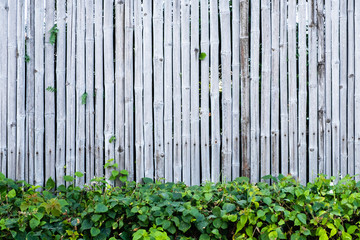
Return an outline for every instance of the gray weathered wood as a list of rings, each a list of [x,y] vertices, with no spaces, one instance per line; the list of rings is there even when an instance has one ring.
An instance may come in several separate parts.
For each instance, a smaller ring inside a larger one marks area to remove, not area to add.
[[[103,30],[102,32],[103,24],[103,0],[96,0],[95,3],[95,27],[94,31],[95,43],[95,93],[94,91],[95,99],[95,137],[94,141],[95,153],[95,177],[102,177],[104,173],[103,170],[104,158],[103,153],[104,155],[104,138],[103,134],[104,124],[103,125],[104,118],[103,114],[104,108],[104,99],[103,66]],[[69,26],[68,31],[69,33]]]
[[[172,131],[173,127],[173,103],[172,99],[173,95],[172,91],[173,85],[173,80],[172,71],[173,73],[172,58],[173,45],[172,36],[172,8],[173,1],[165,1],[164,10],[164,150],[165,174],[164,176],[166,181],[173,181],[173,135]]]
[[[174,0],[173,5],[173,71],[172,75],[173,79],[173,108],[174,128],[173,138],[174,140],[174,151],[173,155],[174,157],[173,161],[174,175],[173,181],[178,182],[182,180],[182,162],[181,133],[181,98],[181,45],[180,30],[181,26],[180,11],[180,0]]]
[[[222,148],[221,152],[222,166],[222,180],[227,181],[231,180],[231,175],[232,137],[231,108],[232,103],[231,82],[231,50],[230,15],[229,2],[226,0],[220,0],[219,3],[220,20],[221,40],[221,69],[222,91]]]
[[[153,3],[153,31],[157,34],[153,34],[153,47],[154,51],[153,56],[154,82],[154,101],[153,105],[154,109],[154,145],[155,175],[155,179],[163,178],[165,177],[164,148],[164,101],[163,97],[164,91],[163,84],[164,86],[164,71],[163,60],[164,56],[163,47],[163,0],[154,0]]]
[[[65,171],[64,167],[66,163],[65,162],[65,154],[66,112],[66,105],[64,104],[66,101],[66,80],[65,76],[66,72],[66,31],[66,6],[64,1],[57,1],[56,10],[57,8],[56,17],[58,31],[57,36],[57,42],[56,49],[57,47],[56,64],[56,167],[56,180],[57,186],[64,184],[64,179]]]
[[[209,80],[210,76],[209,71],[210,48],[209,35],[209,4],[208,0],[203,0],[200,2],[201,6],[200,10],[201,14],[201,30],[200,51],[206,54],[206,57],[200,62],[201,94],[201,107],[200,111],[201,121],[200,129],[201,137],[201,181],[203,182],[210,181],[210,168],[210,143],[209,108]]]
[[[355,24],[354,23],[355,29],[355,66],[355,77],[354,100],[354,123],[359,123],[360,119],[360,83],[359,79],[360,73],[360,36],[360,5],[358,1],[355,1],[355,10],[354,14]],[[360,171],[360,160],[359,162],[360,156],[360,124],[355,124],[355,131],[354,135],[355,139],[354,144],[354,152],[355,168],[355,172],[357,175]],[[359,182],[360,178],[358,174],[355,180]]]
[[[54,19],[55,1],[51,0],[47,0],[45,8],[45,63],[45,93],[44,91],[45,97],[45,148],[44,152],[45,158],[45,181],[49,178],[55,179],[55,163],[56,159],[55,136],[55,90],[50,90],[51,88],[55,89],[55,78],[54,45],[50,41],[51,30],[54,26],[55,22]]]
[[[16,180],[25,180],[25,157],[27,153],[25,148],[26,134],[26,124],[25,120],[26,116],[26,93],[25,70],[25,1],[21,0],[17,0],[17,31],[16,35],[17,45],[17,82],[16,97],[17,95],[16,104],[17,133],[16,136]]]
[[[199,56],[200,52],[199,39],[199,1],[191,1],[191,45],[190,49],[191,71],[191,108],[191,132],[190,130],[191,136],[190,152],[191,158],[191,185],[199,185],[201,177],[200,172],[200,142],[199,135],[200,137],[199,124]]]
[[[153,94],[152,93],[152,42],[152,20],[151,22],[152,14],[152,1],[145,1],[143,7],[143,18],[144,28],[143,37],[144,41],[143,45],[144,57],[144,117],[144,159],[145,173],[145,177],[153,178],[154,174],[153,151],[153,123],[152,114],[153,116],[152,104],[153,100],[152,99]]]
[[[299,17],[299,34],[298,32],[299,40],[299,60],[298,58],[299,66],[299,80],[298,103],[298,137],[299,145],[298,143],[299,165],[299,179],[302,185],[306,183],[307,171],[307,133],[306,135],[307,129],[307,115],[306,111],[307,105],[307,80],[308,82],[307,73],[307,48],[306,39],[307,31],[306,27],[307,23],[306,12],[306,0],[299,0],[299,15],[304,17]],[[311,106],[315,104],[314,102],[311,102]],[[308,28],[311,29],[311,24]],[[308,44],[310,45],[311,39]],[[309,24],[311,21],[309,18]],[[309,71],[309,75],[311,74]],[[308,97],[311,98],[311,96]]]

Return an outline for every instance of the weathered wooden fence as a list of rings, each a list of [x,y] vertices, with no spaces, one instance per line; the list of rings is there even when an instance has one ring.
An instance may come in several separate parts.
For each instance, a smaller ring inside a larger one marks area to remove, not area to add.
[[[291,174],[304,183],[312,179],[319,173],[339,176],[360,174],[360,1],[351,0],[218,0],[0,0],[0,170],[9,177],[41,185],[50,176],[62,185],[64,175],[73,175],[75,171],[85,172],[85,178],[77,178],[77,184],[89,183],[94,176],[110,176],[112,169],[127,169],[131,180],[139,180],[143,177],[164,178],[168,181],[183,181],[187,184],[199,184],[203,181],[231,180],[239,176],[247,176],[255,183],[264,175]],[[103,169],[108,159],[114,159],[115,167]]]

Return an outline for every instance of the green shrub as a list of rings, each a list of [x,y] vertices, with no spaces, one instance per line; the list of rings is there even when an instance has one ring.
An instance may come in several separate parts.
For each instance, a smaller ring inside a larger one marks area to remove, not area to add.
[[[202,186],[187,187],[182,183],[169,183],[153,182],[149,179],[144,179],[145,184],[125,181],[121,187],[110,187],[103,178],[94,178],[95,185],[80,188],[71,185],[66,188],[62,185],[55,190],[53,180],[49,179],[43,191],[22,181],[18,182],[8,179],[0,172],[0,239],[161,239],[305,239],[358,239],[360,235],[360,216],[359,212],[360,202],[359,183],[347,176],[337,184],[331,185],[332,180],[321,176],[313,183],[309,183],[306,187],[299,184],[289,176],[267,177],[273,181],[272,185],[262,182],[255,185],[249,183],[247,178],[239,178],[232,182],[215,184],[207,183]],[[127,171],[122,171],[115,176],[122,177],[127,176]],[[67,181],[74,181],[73,177],[67,177]],[[77,173],[75,177],[83,176]]]

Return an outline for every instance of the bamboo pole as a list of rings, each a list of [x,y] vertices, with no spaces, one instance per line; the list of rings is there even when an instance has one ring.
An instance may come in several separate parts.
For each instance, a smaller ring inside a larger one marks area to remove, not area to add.
[[[355,55],[350,53],[355,53],[354,30],[354,9],[355,1],[351,0],[348,3],[348,61],[348,71],[347,75],[348,81],[348,108],[347,114],[348,114],[347,118],[348,124],[347,134],[348,156],[348,172],[351,176],[355,175],[355,171],[354,167],[355,162],[354,155],[354,113],[355,115],[354,106],[354,90],[355,84],[354,86],[355,71],[354,67],[355,61]]]
[[[355,24],[354,23],[355,29],[355,66],[355,77],[354,100],[354,123],[357,123],[360,121],[360,83],[359,79],[360,73],[360,21],[360,5],[358,1],[355,1],[355,12],[354,16]],[[354,148],[355,171],[355,173],[360,173],[360,160],[359,162],[360,156],[360,124],[355,124],[355,130],[354,137],[355,135]],[[358,174],[355,181],[359,181],[360,178]]]
[[[65,2],[61,1],[57,1],[57,13],[57,25],[58,31],[57,36],[57,40],[56,71],[56,132],[56,181],[57,187],[65,183],[63,178],[65,174],[65,170],[64,167],[66,163],[65,160],[65,152],[66,144],[65,146],[66,120],[66,105],[64,104],[66,101],[66,79],[65,75],[66,59],[66,7]]]
[[[229,2],[226,0],[219,0],[220,19],[221,41],[221,62],[222,96],[222,160],[222,177],[223,181],[231,180],[231,165],[232,147],[231,138],[232,134],[231,111],[232,100],[231,87],[231,50],[230,15]]]
[[[35,123],[34,119],[35,95],[34,91],[35,85],[35,70],[34,64],[35,56],[35,47],[34,40],[35,26],[34,21],[35,7],[34,0],[29,0],[26,2],[27,6],[27,16],[26,23],[27,27],[26,44],[26,54],[29,59],[26,64],[26,151],[27,151],[25,163],[25,180],[30,184],[34,184],[34,172],[35,144],[34,131]],[[7,85],[2,84],[3,88]],[[0,141],[1,143],[1,136]]]
[[[18,0],[17,3],[17,53],[17,87],[16,92],[17,100],[16,98],[17,119],[16,150],[16,180],[25,180],[25,157],[27,153],[25,148],[26,134],[26,124],[25,120],[26,116],[26,93],[25,70],[25,1]]]
[[[191,45],[190,49],[191,71],[191,110],[191,131],[190,129],[191,137],[190,152],[191,158],[191,185],[200,185],[201,176],[200,169],[200,145],[199,138],[200,134],[199,127],[199,56],[200,52],[199,39],[199,1],[192,1],[191,6]]]
[[[103,169],[104,161],[104,138],[103,134],[104,126],[104,118],[103,114],[104,108],[104,99],[103,64],[103,14],[103,0],[96,0],[95,3],[95,61],[95,146],[95,176],[102,177],[104,173],[104,167]],[[69,33],[69,26],[68,31]]]
[[[189,31],[190,23],[189,21],[190,17],[190,7],[189,0],[185,0],[181,2],[181,50],[182,50],[181,54],[182,58],[181,61],[182,71],[181,75],[182,79],[182,161],[182,173],[183,181],[186,185],[190,185],[191,181],[191,164],[190,141],[190,82],[190,35]]]
[[[304,17],[299,17],[299,61],[299,80],[298,103],[298,139],[299,143],[298,147],[299,161],[299,179],[302,184],[306,184],[307,172],[307,112],[306,108],[307,106],[307,49],[307,45],[306,41],[307,33],[306,24],[307,26],[306,9],[307,0],[299,0],[299,15]],[[309,33],[309,47],[312,40]],[[311,105],[314,105],[314,102],[311,102]],[[308,75],[311,75],[310,70]],[[313,170],[309,168],[310,172]],[[309,20],[310,24],[312,20]],[[311,31],[311,25],[309,30]],[[310,94],[308,98],[311,98]]]
[[[338,177],[340,173],[340,146],[339,142],[340,138],[339,126],[340,122],[339,90],[340,65],[339,50],[339,24],[332,24],[332,32],[331,37],[332,41],[331,50],[332,57],[331,72],[331,100],[332,110],[331,114],[332,128],[332,175]],[[332,9],[331,16],[333,23],[339,23],[339,0],[332,0]]]
[[[178,182],[182,180],[182,164],[181,131],[181,70],[181,45],[180,30],[181,26],[180,21],[180,0],[174,0],[173,5],[173,76],[173,102],[174,110],[173,108],[174,126],[174,155],[174,179],[173,177],[174,182]]]
[[[125,109],[124,100],[124,80],[125,69],[124,60],[124,43],[125,27],[124,23],[125,19],[124,7],[124,1],[116,1],[115,9],[116,13],[115,22],[116,27],[115,32],[115,88],[116,86],[115,95],[115,129],[116,133],[115,150],[115,160],[121,170],[125,168],[125,147],[124,120],[124,107]]]
[[[260,117],[259,112],[259,64],[260,48],[259,50],[260,42],[260,18],[256,17],[251,17],[251,40],[252,44],[250,44],[251,64],[250,69],[251,67],[250,84],[250,127],[251,167],[250,179],[252,183],[259,182],[260,159],[259,134],[260,130],[259,121]],[[251,2],[251,12],[250,16],[260,16],[260,1],[256,0]]]
[[[280,52],[280,69],[280,125],[281,133],[280,137],[281,159],[281,173],[286,176],[289,172],[289,141],[288,106],[288,85],[287,64],[285,64],[287,61],[288,46],[287,43],[287,0],[281,0],[280,5]]]
[[[288,26],[288,54],[289,62],[288,60],[289,88],[289,153],[290,173],[293,177],[298,178],[298,167],[297,144],[298,146],[297,137],[297,88],[296,55],[296,0],[290,0],[288,5],[289,9]]]
[[[318,173],[321,174],[325,174],[325,158],[324,160],[325,152],[325,97],[326,99],[325,92],[325,40],[324,9],[324,1],[317,1],[317,24],[318,46],[318,105],[318,149],[319,161],[318,159],[319,164]]]
[[[143,7],[143,18],[144,26],[143,37],[144,41],[143,46],[144,61],[143,65],[144,69],[144,149],[144,157],[145,177],[153,178],[154,174],[153,151],[153,121],[152,117],[153,113],[152,108],[152,86],[153,88],[152,79],[152,16],[152,1],[145,1]]]
[[[50,42],[51,30],[54,26],[55,22],[54,19],[55,1],[51,0],[47,0],[45,8],[45,71],[45,105],[45,148],[44,152],[45,156],[45,181],[50,178],[55,179],[55,163],[56,159],[55,138],[55,91],[48,90],[55,87],[55,74],[54,67],[55,69],[54,54],[54,45]]]
[[[209,5],[208,0],[203,0],[200,2],[201,6],[201,38],[200,47],[201,51],[207,55],[200,63],[201,79],[201,109],[200,113],[201,119],[201,169],[201,181],[203,182],[210,181],[210,159],[210,141],[209,110],[209,64],[210,54],[209,31]]]
[[[211,0],[210,3],[210,68],[211,73],[210,82],[210,87],[211,115],[211,181],[216,182],[220,180],[220,140],[221,142],[220,133],[220,117],[219,94],[219,58],[218,60],[219,52],[219,45],[218,22],[218,5],[217,0]]]
[[[104,81],[105,105],[104,132],[105,154],[105,161],[112,159],[114,160],[115,141],[109,140],[115,135],[114,128],[114,119],[115,121],[114,113],[115,109],[114,104],[114,96],[115,92],[114,79],[114,65],[113,42],[113,0],[104,0],[104,23],[103,27],[104,41],[104,58]],[[110,177],[112,168],[105,168],[105,176],[107,180]],[[133,171],[128,173],[134,175]]]
[[[340,121],[339,125],[340,141],[340,166],[341,177],[345,177],[348,173],[348,155],[347,151],[348,146],[347,137],[347,84],[348,80],[347,75],[348,70],[347,55],[347,46],[348,42],[347,35],[348,31],[347,22],[347,13],[348,1],[340,1],[340,13],[339,20],[340,28],[339,32],[340,36],[340,78],[339,82],[340,106]]]
[[[94,16],[93,1],[87,0],[85,6],[85,46],[86,50],[85,51],[86,57],[85,61],[86,89],[87,96],[86,107],[86,126],[85,130],[86,144],[86,183],[90,185],[90,181],[94,176],[94,167],[95,169],[94,160],[95,156],[94,145],[94,132],[95,128],[94,123]]]
[[[75,119],[75,103],[76,105],[75,96],[76,92],[75,91],[75,38],[76,16],[76,9],[75,0],[67,1],[67,60],[66,85],[66,147],[66,175],[73,175],[75,171],[75,128],[76,124]]]
[[[233,147],[232,162],[232,180],[240,176],[240,152],[240,126],[244,128],[247,122],[240,122],[240,52],[243,54],[240,49],[240,47],[245,47],[241,41],[240,36],[240,28],[244,26],[242,21],[240,26],[240,11],[246,11],[245,7],[240,8],[240,1],[233,1],[232,4],[232,31],[232,79],[233,83],[232,88],[233,99],[231,115],[233,125],[232,126],[232,143]],[[241,93],[241,107],[245,106],[245,91]],[[247,143],[245,141],[244,145],[241,145],[245,151],[241,152],[246,154]],[[241,81],[242,85],[244,82],[246,85],[246,81]],[[242,86],[241,90],[245,90],[244,87]],[[246,132],[241,131],[245,136]],[[244,62],[242,62],[241,66],[244,66]],[[244,112],[241,116],[245,116]],[[243,161],[247,159],[242,158]],[[241,30],[244,31],[243,27]]]
[[[17,154],[16,141],[16,133],[17,129],[16,114],[17,113],[16,108],[17,102],[16,104],[17,96],[16,98],[17,82],[17,71],[16,67],[17,59],[17,43],[16,39],[17,27],[17,1],[8,1],[8,36],[7,34],[8,41],[8,72],[7,76],[8,80],[7,104],[7,134],[8,156],[7,160],[8,164],[7,169],[8,169],[7,176],[8,178],[15,179],[16,175],[16,158]]]
[[[332,152],[331,143],[331,137],[332,131],[331,124],[331,116],[332,112],[331,101],[331,66],[331,62],[332,62],[331,58],[332,52],[331,43],[332,29],[331,24],[332,26],[331,9],[331,1],[325,1],[325,60],[325,70],[326,74],[325,79],[325,94],[326,98],[325,107],[325,152],[324,156],[325,162],[325,173],[329,178],[332,173],[331,169],[332,160],[331,156]]]
[[[141,5],[141,1],[136,1],[134,8],[135,34],[135,52],[134,50],[135,58],[135,70],[134,77],[135,81],[134,85],[135,95],[135,132],[135,150],[136,172],[136,181],[139,183],[144,176],[144,166],[143,162],[144,146],[143,137],[144,139],[143,124],[143,69],[142,62],[143,58],[142,47],[142,24]]]
[[[173,95],[172,91],[173,85],[173,78],[172,74],[173,70],[172,65],[172,53],[173,49],[172,34],[172,7],[173,1],[165,1],[164,12],[164,76],[164,144],[164,148],[165,176],[165,180],[172,182],[173,180],[173,136],[172,138],[173,132],[173,118],[172,120],[173,115],[172,106],[173,102],[172,99]]]
[[[153,57],[154,79],[154,99],[154,141],[155,173],[155,179],[165,178],[164,170],[165,172],[164,155],[164,126],[163,122],[164,120],[163,116],[164,112],[164,102],[163,98],[164,90],[163,86],[164,84],[163,53],[163,6],[162,8],[163,2],[162,0],[155,0],[153,8],[153,31],[157,34],[153,34],[154,52]]]
[[[270,16],[270,1],[261,1],[261,11],[262,19],[261,17],[262,45],[262,57],[261,80],[261,122],[260,145],[261,176],[262,177],[270,174],[270,106],[270,95],[271,73],[271,46],[270,25],[271,21]]]
[[[133,59],[133,34],[134,30],[133,21],[133,11],[134,7],[133,5],[133,1],[127,0],[125,3],[125,83],[124,87],[125,91],[125,169],[128,170],[129,174],[128,178],[130,181],[134,180],[134,169],[133,142],[134,138],[133,113]]]
[[[317,128],[318,120],[318,85],[317,72],[318,68],[317,63],[317,34],[316,27],[317,23],[316,14],[316,0],[311,0],[309,3],[309,33],[309,104],[309,123],[309,181],[313,182],[317,176],[318,172],[318,126]],[[298,168],[302,169],[303,165]]]
[[[270,157],[271,161],[271,174],[274,176],[278,176],[280,171],[279,158],[280,160],[280,151],[279,132],[280,134],[279,125],[279,84],[280,68],[279,64],[280,56],[279,50],[280,44],[279,45],[280,37],[280,1],[272,1],[271,16],[271,29],[272,33],[271,38],[272,51],[271,70],[272,68],[271,77],[271,126],[271,149],[270,147],[271,155]]]

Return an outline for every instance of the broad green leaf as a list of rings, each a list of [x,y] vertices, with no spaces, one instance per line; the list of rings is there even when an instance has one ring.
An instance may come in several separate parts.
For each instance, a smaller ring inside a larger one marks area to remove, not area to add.
[[[16,191],[13,189],[9,191],[7,195],[8,195],[9,198],[14,198],[16,195]]]
[[[95,213],[104,213],[108,211],[108,207],[106,206],[102,203],[98,203],[95,207]]]
[[[211,239],[209,235],[207,234],[201,234],[199,240],[210,240]]]
[[[34,218],[32,218],[29,223],[30,224],[30,228],[33,229],[37,227],[38,225],[39,227],[40,221],[38,219]]]
[[[301,223],[306,224],[307,224],[306,221],[307,218],[305,214],[304,213],[301,213],[297,214],[297,217]]]
[[[63,177],[65,181],[70,182],[74,181],[74,177],[67,175]]]
[[[79,172],[75,172],[75,176],[79,177],[83,177],[85,175],[83,173]]]
[[[92,227],[90,231],[92,237],[93,236],[94,237],[100,234],[100,229],[93,227]]]
[[[45,189],[50,190],[54,188],[55,187],[55,183],[51,177],[47,180],[45,187]]]
[[[202,52],[201,52],[199,56],[199,60],[204,60],[207,55],[206,53]]]

